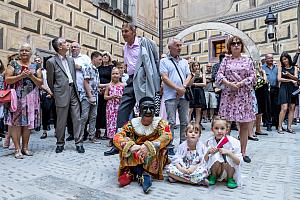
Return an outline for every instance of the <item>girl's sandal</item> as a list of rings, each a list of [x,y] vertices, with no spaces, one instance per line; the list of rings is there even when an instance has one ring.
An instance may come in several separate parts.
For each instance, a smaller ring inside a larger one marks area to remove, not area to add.
[[[33,153],[27,149],[22,149],[22,151],[21,151],[23,155],[29,156],[33,156]]]
[[[16,159],[23,159],[23,154],[22,154],[20,149],[18,150],[16,150],[14,155]]]
[[[284,134],[284,131],[282,130],[277,130],[278,134]]]
[[[291,129],[289,129],[286,130],[288,133],[295,134],[295,131]]]

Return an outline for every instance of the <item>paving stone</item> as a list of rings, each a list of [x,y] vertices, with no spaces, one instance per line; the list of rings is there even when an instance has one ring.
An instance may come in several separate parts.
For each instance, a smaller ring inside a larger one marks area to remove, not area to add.
[[[300,127],[293,126],[297,133],[296,135],[288,134],[280,135],[273,131],[267,136],[259,136],[259,142],[249,141],[247,153],[253,161],[249,164],[243,163],[242,174],[243,186],[234,190],[228,189],[224,183],[218,183],[214,186],[208,188],[177,183],[168,183],[166,176],[164,181],[154,181],[151,189],[148,195],[143,194],[141,187],[135,182],[123,188],[119,187],[117,181],[117,172],[119,163],[119,159],[118,155],[106,157],[102,153],[110,148],[106,147],[108,141],[102,141],[101,144],[83,143],[86,150],[85,154],[78,154],[75,149],[74,141],[66,142],[64,153],[55,154],[56,142],[52,132],[48,133],[49,137],[44,140],[39,139],[41,132],[31,134],[30,149],[34,152],[34,156],[30,157],[26,157],[22,160],[18,160],[13,157],[13,150],[4,149],[0,147],[0,200],[56,200],[117,199],[144,199],[159,200],[164,199],[168,200],[177,199],[191,200],[206,199],[224,199],[263,200],[267,199],[278,200],[289,200],[300,199],[300,189],[298,185],[300,181],[300,156],[299,152],[300,134]],[[204,130],[200,140],[204,141],[212,135],[209,132]],[[176,129],[176,134],[175,143],[179,143],[178,133],[180,129]],[[237,131],[232,131],[232,136],[237,137]],[[209,131],[209,125],[208,123],[203,126]]]

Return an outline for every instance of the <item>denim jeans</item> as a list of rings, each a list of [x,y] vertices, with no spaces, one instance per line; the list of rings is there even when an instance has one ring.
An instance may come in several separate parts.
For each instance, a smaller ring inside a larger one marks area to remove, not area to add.
[[[166,112],[167,114],[167,119],[170,125],[173,138],[174,138],[174,127],[176,124],[176,112],[178,108],[179,119],[180,121],[180,143],[182,143],[185,139],[185,130],[189,120],[188,113],[189,115],[189,101],[186,100],[182,98],[178,99],[170,99],[165,101]]]

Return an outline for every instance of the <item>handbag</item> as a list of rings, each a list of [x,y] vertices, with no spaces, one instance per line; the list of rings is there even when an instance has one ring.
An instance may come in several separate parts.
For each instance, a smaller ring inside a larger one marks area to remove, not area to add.
[[[11,101],[11,90],[9,89],[5,90],[0,90],[0,103],[10,103]]]
[[[185,90],[185,94],[184,96],[187,101],[193,101],[194,99],[193,93],[191,87],[186,87]],[[183,80],[181,76],[177,67],[177,66],[172,59],[170,59],[174,65],[179,76],[182,83],[182,85],[183,83],[184,85]]]

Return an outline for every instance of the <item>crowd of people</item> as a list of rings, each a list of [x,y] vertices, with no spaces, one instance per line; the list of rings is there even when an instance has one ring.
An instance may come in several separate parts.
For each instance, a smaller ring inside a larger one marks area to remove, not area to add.
[[[297,61],[300,49],[292,60],[289,54],[285,52],[281,53],[279,66],[273,62],[273,54],[268,54],[259,63],[244,55],[246,45],[239,36],[232,36],[227,42],[227,52],[221,53],[219,63],[208,63],[204,66],[190,58],[185,59],[180,56],[182,41],[175,38],[168,40],[168,53],[159,57],[155,43],[151,39],[136,36],[136,27],[129,22],[122,25],[122,35],[126,43],[124,47],[124,63],[113,60],[109,52],[93,51],[90,56],[81,53],[81,45],[77,42],[68,43],[65,38],[59,37],[52,40],[52,46],[57,54],[44,60],[39,56],[34,54],[30,44],[23,44],[18,53],[9,56],[6,67],[0,60],[0,90],[2,94],[10,94],[9,103],[0,97],[1,132],[3,137],[3,148],[15,149],[15,158],[20,159],[33,154],[28,145],[31,131],[42,126],[41,140],[47,138],[51,123],[54,123],[54,133],[57,140],[55,153],[63,153],[65,142],[74,140],[77,153],[85,153],[84,140],[97,144],[104,140],[108,140],[108,151],[104,152],[105,157],[119,153],[120,161],[118,179],[120,186],[126,186],[136,179],[147,194],[152,184],[152,178],[163,179],[163,171],[166,165],[169,182],[179,182],[208,186],[225,179],[228,188],[235,188],[241,184],[241,170],[242,162],[252,162],[247,153],[248,140],[258,141],[257,135],[269,135],[261,130],[261,123],[270,132],[274,125],[279,134],[289,133],[296,134],[291,125],[299,120],[299,95],[296,91],[299,87],[299,81]],[[199,139],[204,128],[203,123],[211,123],[212,137],[203,143]],[[174,144],[175,130],[179,124],[180,139],[179,146]],[[238,130],[239,134],[238,140],[230,135],[232,129]],[[69,136],[65,139],[66,127]],[[287,127],[283,128],[286,119]],[[173,156],[170,161],[168,156]]]

